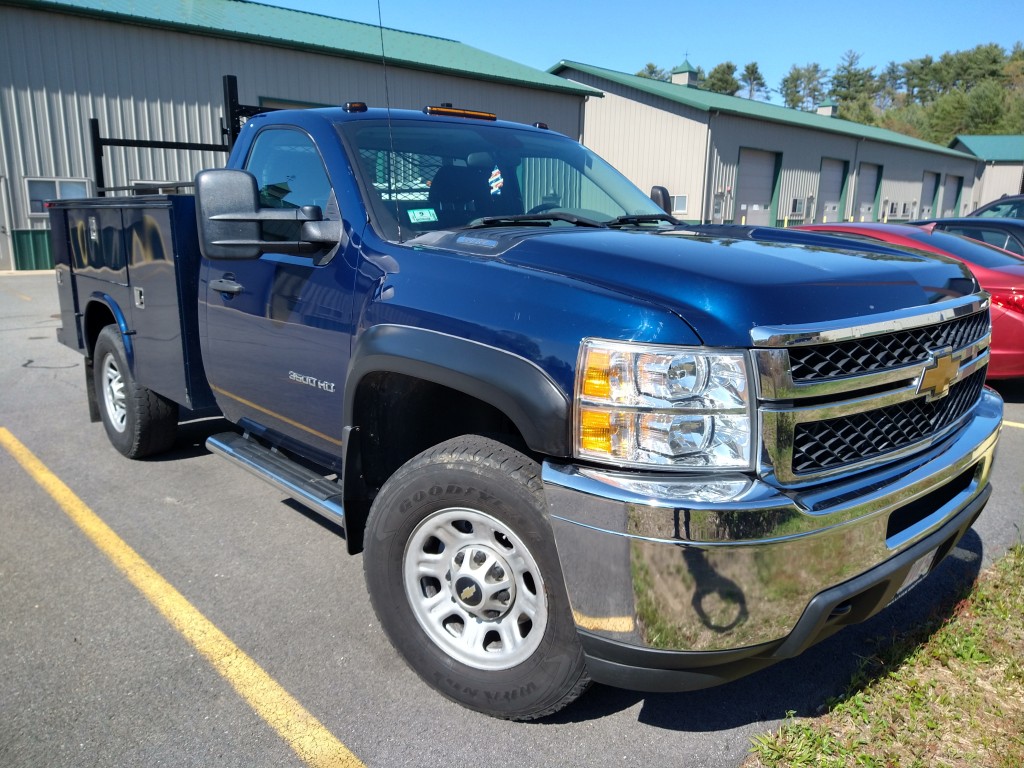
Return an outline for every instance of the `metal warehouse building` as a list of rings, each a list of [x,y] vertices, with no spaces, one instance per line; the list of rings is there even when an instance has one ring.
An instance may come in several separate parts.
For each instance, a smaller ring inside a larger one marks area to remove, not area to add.
[[[738,223],[773,225],[844,220],[904,221],[920,217],[963,215],[981,203],[974,190],[978,161],[973,155],[921,141],[893,132],[817,114],[699,89],[690,81],[696,70],[685,64],[673,72],[673,82],[658,81],[564,60],[549,71],[567,79],[601,90],[606,97],[587,101],[585,143],[642,186],[664,185],[673,197],[673,214],[689,222]]]
[[[356,100],[403,109],[448,103],[497,113],[501,118],[527,122],[541,121],[574,138],[582,136],[583,102],[593,89],[450,40],[398,31],[238,0],[0,0],[0,270],[43,268],[51,266],[44,199],[97,195],[96,178],[107,188],[158,187],[163,182],[190,180],[201,169],[224,164],[233,98],[224,76],[236,76],[239,108],[335,105]],[[199,149],[163,149],[105,144],[106,140],[133,143],[160,141],[199,145]],[[97,149],[104,151],[98,168],[94,159]]]
[[[980,161],[978,179],[975,186],[976,198],[979,203],[985,203],[1006,195],[1024,194],[1024,135],[959,135],[950,143],[951,148],[974,155]]]

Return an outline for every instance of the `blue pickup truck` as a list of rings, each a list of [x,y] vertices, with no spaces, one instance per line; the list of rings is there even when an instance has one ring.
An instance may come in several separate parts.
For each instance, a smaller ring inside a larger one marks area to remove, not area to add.
[[[56,201],[50,209],[62,319],[58,340],[84,354],[89,407],[119,452],[136,460],[171,448],[178,423],[219,413],[237,427],[206,445],[343,526],[349,551],[362,553],[369,598],[392,645],[430,686],[466,706],[501,718],[532,719],[558,711],[594,681],[646,691],[692,690],[728,681],[799,653],[843,627],[879,612],[926,574],[952,549],[984,508],[1002,414],[1001,400],[984,386],[990,341],[989,300],[963,266],[945,260],[810,235],[774,238],[695,234],[663,212],[663,190],[647,196],[585,147],[549,130],[458,109],[380,110],[353,103],[340,108],[267,113],[246,122],[226,168],[199,173],[193,194]]]

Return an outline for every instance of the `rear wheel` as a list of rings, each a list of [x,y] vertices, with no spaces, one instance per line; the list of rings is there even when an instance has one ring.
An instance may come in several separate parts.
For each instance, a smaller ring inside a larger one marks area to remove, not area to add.
[[[552,535],[546,516],[538,466],[524,455],[490,439],[465,435],[432,448],[408,462],[384,485],[371,510],[365,537],[364,567],[373,606],[393,645],[428,684],[460,704],[496,717],[527,720],[553,713],[577,698],[589,684],[581,648],[570,612]]]
[[[101,418],[110,441],[119,452],[130,458],[137,459],[167,450],[174,442],[177,427],[178,409],[175,403],[136,383],[128,366],[124,345],[119,329],[112,325],[104,328],[99,334],[94,352],[94,383]]]

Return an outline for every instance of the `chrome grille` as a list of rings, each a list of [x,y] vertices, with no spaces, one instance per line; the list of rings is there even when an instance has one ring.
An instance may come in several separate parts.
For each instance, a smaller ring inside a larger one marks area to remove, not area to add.
[[[963,422],[980,400],[990,355],[989,301],[983,296],[966,296],[934,306],[911,308],[897,312],[816,325],[756,327],[751,332],[757,386],[762,445],[759,472],[786,485],[799,485],[888,461],[934,444]]]
[[[880,456],[909,446],[940,432],[957,421],[978,401],[984,382],[986,369],[982,368],[953,386],[946,397],[932,402],[919,398],[870,411],[828,420],[798,424],[794,432],[793,471],[798,474],[813,473]]]
[[[983,336],[988,329],[988,314],[983,312],[936,325],[836,343],[791,348],[789,352],[793,381],[798,382],[814,381],[890,369],[928,360],[930,351],[947,347],[957,349]]]

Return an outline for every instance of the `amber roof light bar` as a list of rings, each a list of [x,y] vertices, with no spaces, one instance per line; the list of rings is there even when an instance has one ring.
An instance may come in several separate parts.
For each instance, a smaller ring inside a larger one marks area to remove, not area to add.
[[[424,107],[423,112],[428,115],[437,116],[459,117],[493,121],[497,120],[496,114],[482,111],[456,108],[449,104],[443,104],[438,106],[430,106]]]

